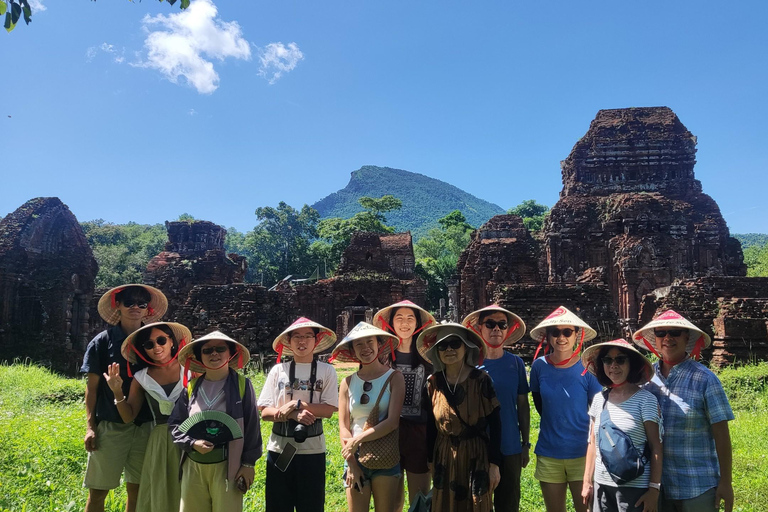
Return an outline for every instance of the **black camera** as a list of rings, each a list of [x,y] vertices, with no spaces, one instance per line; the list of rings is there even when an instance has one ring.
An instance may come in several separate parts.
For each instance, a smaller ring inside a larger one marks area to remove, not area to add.
[[[293,437],[296,443],[304,443],[308,436],[308,430],[306,425],[293,421],[290,423],[297,423],[293,427]]]

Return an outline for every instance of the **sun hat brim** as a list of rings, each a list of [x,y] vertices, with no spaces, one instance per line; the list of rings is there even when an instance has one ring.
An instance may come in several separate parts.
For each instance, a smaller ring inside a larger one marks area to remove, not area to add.
[[[654,372],[652,363],[632,344],[623,339],[610,340],[611,341],[594,344],[584,350],[581,356],[581,360],[584,367],[592,374],[596,376],[596,365],[600,363],[596,359],[603,347],[615,347],[624,349],[630,352],[633,357],[640,357],[644,367],[643,376],[643,381],[637,384],[643,384],[648,382],[653,378]]]
[[[197,339],[186,345],[180,350],[178,359],[182,367],[187,368],[196,373],[205,373],[208,369],[199,361],[195,358],[194,351],[194,347],[199,344],[203,345],[209,341],[214,340],[221,340],[230,342],[235,344],[240,353],[239,355],[229,354],[232,358],[229,362],[229,367],[235,369],[239,369],[246,365],[250,359],[250,352],[246,346],[219,331],[214,331]]]
[[[421,356],[432,365],[435,371],[442,371],[444,366],[436,353],[436,347],[443,341],[452,336],[457,336],[462,339],[469,350],[468,355],[468,363],[475,367],[487,356],[487,347],[480,336],[476,333],[463,325],[455,323],[445,323],[436,325],[427,329],[420,334],[416,342],[418,351]]]
[[[526,330],[526,326],[521,317],[499,306],[494,304],[475,311],[469,314],[462,320],[461,324],[470,329],[476,332],[480,332],[477,325],[480,317],[483,313],[490,313],[499,312],[503,313],[507,316],[510,329],[513,329],[506,340],[504,341],[503,346],[511,346],[522,338],[525,334]]]
[[[563,306],[561,306],[549,315],[533,329],[530,332],[531,338],[537,342],[542,341],[546,338],[546,331],[548,327],[552,327],[560,325],[572,325],[584,330],[584,336],[583,341],[586,342],[593,339],[597,336],[597,332],[575,314]]]
[[[334,331],[324,326],[305,317],[301,317],[295,321],[279,335],[275,339],[272,344],[273,350],[282,356],[294,356],[290,346],[290,333],[301,328],[315,328],[319,331],[316,337],[316,344],[313,350],[313,354],[321,353],[335,344],[337,337]],[[282,344],[282,349],[279,348]]]
[[[398,337],[374,326],[366,322],[359,322],[336,346],[332,353],[331,359],[336,361],[345,362],[361,362],[355,355],[353,347],[353,342],[358,339],[373,336],[384,338],[384,343],[380,349],[380,353],[383,351],[395,351],[401,342]]]
[[[646,342],[652,347],[652,351],[656,351],[656,344],[655,329],[661,327],[686,329],[690,332],[696,332],[700,336],[689,336],[687,344],[687,352],[691,352],[694,348],[698,340],[703,338],[703,348],[708,348],[711,344],[711,338],[708,334],[680,315],[673,310],[669,310],[664,312],[647,324],[636,331],[632,337],[634,343],[644,349],[648,350]]]
[[[147,316],[143,320],[146,324],[157,322],[166,313],[168,306],[168,301],[164,294],[158,289],[151,286],[135,283],[137,284],[128,284],[112,288],[102,295],[98,302],[97,309],[102,319],[110,325],[117,325],[120,320],[120,312],[114,304],[116,295],[125,288],[130,287],[139,287],[145,289],[150,295],[149,307],[153,309],[153,314]]]
[[[132,333],[124,340],[121,346],[121,353],[126,360],[133,364],[137,364],[138,360],[134,347],[135,342],[140,332],[158,327],[164,325],[168,326],[172,331],[177,343],[181,346],[189,343],[192,339],[191,331],[185,326],[181,324],[172,322],[156,322],[154,323],[145,325]]]
[[[425,329],[436,324],[437,322],[434,316],[422,307],[408,300],[404,300],[381,309],[375,314],[371,322],[374,326],[387,331],[390,324],[390,318],[393,312],[398,309],[404,307],[411,308],[419,312],[422,329]]]

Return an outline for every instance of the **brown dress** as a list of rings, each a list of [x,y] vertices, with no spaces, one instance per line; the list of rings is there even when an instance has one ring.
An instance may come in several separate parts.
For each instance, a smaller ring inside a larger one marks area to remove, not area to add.
[[[465,381],[458,384],[454,393],[449,389],[443,372],[430,375],[427,384],[427,390],[431,403],[431,411],[436,429],[433,459],[434,464],[432,506],[432,512],[490,512],[494,506],[490,489],[488,448],[489,450],[488,419],[496,409],[496,418],[500,406],[489,375],[481,370],[473,369]],[[459,411],[460,420],[454,408]]]

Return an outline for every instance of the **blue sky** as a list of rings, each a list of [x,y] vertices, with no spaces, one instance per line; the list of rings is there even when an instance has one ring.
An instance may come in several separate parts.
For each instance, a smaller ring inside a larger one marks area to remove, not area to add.
[[[767,2],[650,1],[532,2],[385,1],[195,0],[187,11],[157,1],[37,2],[32,24],[0,35],[4,51],[3,80],[0,215],[6,215],[31,197],[59,196],[81,221],[99,218],[114,222],[156,223],[175,219],[182,212],[244,231],[255,226],[254,209],[284,201],[298,208],[346,186],[350,172],[366,164],[395,167],[441,179],[507,209],[528,198],[553,206],[562,186],[559,166],[600,108],[669,105],[698,140],[696,174],[706,192],[718,202],[732,232],[768,232],[764,194],[768,191]]]

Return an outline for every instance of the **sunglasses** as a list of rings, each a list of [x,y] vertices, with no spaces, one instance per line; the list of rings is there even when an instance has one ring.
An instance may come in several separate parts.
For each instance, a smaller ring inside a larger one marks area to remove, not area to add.
[[[148,301],[141,299],[126,299],[121,302],[123,307],[130,308],[134,306],[134,305],[141,309],[146,309],[148,306]]]
[[[227,346],[220,345],[220,346],[211,347],[203,348],[201,352],[205,355],[210,355],[214,353],[214,351],[218,353],[223,353],[229,350]]]
[[[143,348],[148,351],[154,348],[156,343],[159,346],[165,346],[169,339],[165,336],[159,336],[154,340],[150,339],[144,342],[142,345]]]
[[[440,343],[437,347],[437,351],[445,351],[449,348],[454,350],[458,350],[464,343],[462,339],[456,338],[451,338],[448,340]]]
[[[561,334],[567,338],[571,336],[576,330],[570,328],[566,328],[561,330],[557,328],[548,329],[547,333],[554,338],[558,338]]]
[[[360,402],[363,406],[364,405],[368,404],[370,401],[370,396],[366,393],[371,391],[372,387],[372,382],[365,381],[363,384],[363,389],[364,393],[361,396]]]
[[[655,329],[654,334],[656,338],[663,338],[667,336],[668,335],[672,337],[679,337],[683,333],[683,329],[678,329],[676,330],[656,330]]]
[[[628,355],[618,355],[617,357],[611,357],[605,356],[601,358],[602,363],[606,366],[611,366],[614,362],[620,366],[624,365],[628,360]]]
[[[508,322],[505,320],[499,321],[489,320],[484,321],[484,325],[487,329],[491,330],[496,329],[497,325],[500,330],[506,330],[508,327]]]

